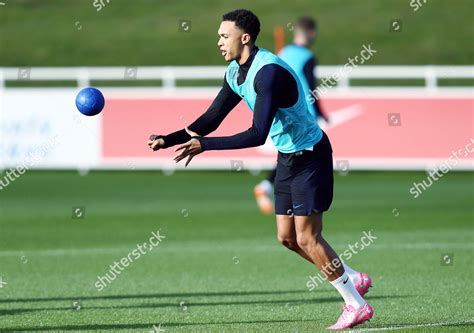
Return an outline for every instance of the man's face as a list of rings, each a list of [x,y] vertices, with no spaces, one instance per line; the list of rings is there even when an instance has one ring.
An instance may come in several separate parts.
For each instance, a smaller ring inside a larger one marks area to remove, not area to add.
[[[219,38],[218,42],[218,46],[225,60],[225,61],[229,62],[233,60],[238,60],[240,57],[245,44],[243,43],[248,43],[249,35],[237,27],[234,22],[230,21],[222,21],[218,31]]]
[[[314,42],[316,38],[316,30],[307,30],[297,27],[294,32],[296,37],[297,34],[298,36],[299,34],[300,38],[304,39],[306,45],[312,45]]]

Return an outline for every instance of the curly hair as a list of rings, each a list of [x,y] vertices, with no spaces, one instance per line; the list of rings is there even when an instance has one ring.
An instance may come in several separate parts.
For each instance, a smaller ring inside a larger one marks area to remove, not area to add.
[[[260,31],[260,23],[258,17],[252,12],[248,10],[244,9],[239,9],[227,13],[222,16],[222,21],[229,21],[234,22],[237,27],[250,35],[252,41],[254,44]]]

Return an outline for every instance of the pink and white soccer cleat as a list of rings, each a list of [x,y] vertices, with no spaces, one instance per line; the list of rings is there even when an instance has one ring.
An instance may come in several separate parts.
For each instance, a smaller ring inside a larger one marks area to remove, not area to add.
[[[373,314],[373,308],[367,303],[365,303],[364,306],[359,309],[355,309],[350,305],[345,305],[343,312],[335,324],[326,328],[329,330],[338,330],[342,329],[351,328],[364,322],[372,318]]]
[[[371,278],[368,274],[359,272],[357,281],[353,284],[356,289],[362,297],[368,292],[370,287],[372,286],[372,282]]]

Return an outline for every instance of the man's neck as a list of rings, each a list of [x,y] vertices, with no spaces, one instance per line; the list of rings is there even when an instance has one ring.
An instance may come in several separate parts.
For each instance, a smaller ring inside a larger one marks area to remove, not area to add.
[[[254,49],[254,45],[250,46],[245,46],[242,52],[239,60],[238,61],[239,65],[242,65],[246,63],[246,62],[249,58],[251,54],[253,49]]]

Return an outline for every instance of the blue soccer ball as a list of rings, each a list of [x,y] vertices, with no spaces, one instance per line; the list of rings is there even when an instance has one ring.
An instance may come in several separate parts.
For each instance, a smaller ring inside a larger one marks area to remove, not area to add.
[[[103,94],[96,88],[89,87],[81,90],[77,95],[75,103],[78,110],[83,114],[87,116],[92,116],[96,115],[101,112],[105,104],[105,100]]]

